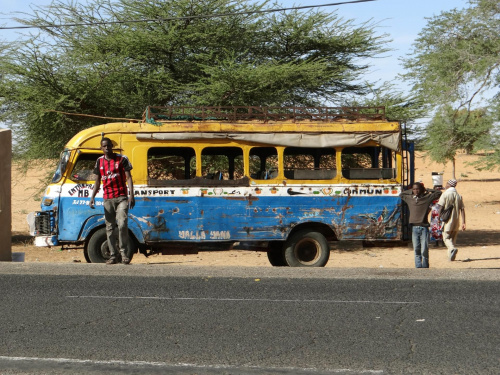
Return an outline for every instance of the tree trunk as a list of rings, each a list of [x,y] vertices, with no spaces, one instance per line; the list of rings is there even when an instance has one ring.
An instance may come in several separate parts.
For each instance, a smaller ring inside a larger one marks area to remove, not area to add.
[[[455,161],[456,161],[455,157],[453,157],[452,162],[452,178],[456,180],[456,168]]]

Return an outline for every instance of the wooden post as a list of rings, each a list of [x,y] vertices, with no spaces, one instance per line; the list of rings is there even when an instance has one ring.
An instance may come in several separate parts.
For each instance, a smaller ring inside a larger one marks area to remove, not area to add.
[[[11,168],[12,146],[12,141],[11,130],[7,129],[0,129],[0,202],[0,261],[12,261],[11,240],[11,230],[12,226],[11,213]]]

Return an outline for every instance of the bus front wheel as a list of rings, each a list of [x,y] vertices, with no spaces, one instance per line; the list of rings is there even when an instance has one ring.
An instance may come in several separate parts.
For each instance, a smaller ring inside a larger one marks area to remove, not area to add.
[[[330,253],[328,242],[324,236],[321,233],[307,230],[297,232],[286,241],[284,253],[286,264],[291,267],[324,267],[327,263],[329,259]]]
[[[90,239],[88,243],[87,250],[88,257],[92,263],[104,263],[110,258],[110,254],[108,244],[106,232],[106,228],[101,228],[94,233]],[[127,249],[127,255],[131,260],[135,251],[134,240],[129,234],[129,239]]]

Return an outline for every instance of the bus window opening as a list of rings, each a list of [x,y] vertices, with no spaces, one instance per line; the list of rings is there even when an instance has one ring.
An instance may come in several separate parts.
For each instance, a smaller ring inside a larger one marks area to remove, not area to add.
[[[341,158],[342,168],[342,176],[349,179],[392,179],[396,177],[396,167],[395,153],[390,149],[383,147],[374,146],[372,147],[351,147],[343,149]]]
[[[70,179],[75,182],[80,181],[95,181],[97,176],[93,173],[96,163],[97,158],[102,154],[94,154],[80,153],[72,171],[70,174]]]
[[[267,180],[276,178],[278,175],[278,154],[276,148],[272,147],[255,147],[250,150],[249,161],[250,159],[249,167],[250,177],[254,179],[258,179]]]
[[[195,177],[196,163],[195,150],[189,147],[156,147],[149,149],[147,162],[147,164],[149,182],[153,183],[156,182],[156,184],[168,185],[169,181],[176,181],[189,180]]]
[[[307,148],[287,147],[284,151],[284,174],[287,179],[327,180],[336,177],[336,150],[332,148]]]
[[[243,152],[241,148],[235,147],[208,147],[203,149],[202,154],[202,175],[204,179],[213,180],[241,180],[244,176],[244,171]]]

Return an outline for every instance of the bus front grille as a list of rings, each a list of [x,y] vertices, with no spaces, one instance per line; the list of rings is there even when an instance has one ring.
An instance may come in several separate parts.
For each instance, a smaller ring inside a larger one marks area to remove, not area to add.
[[[55,220],[54,219],[53,212],[49,211],[43,212],[37,212],[35,219],[35,235],[49,235],[53,234],[54,230],[54,224]]]

